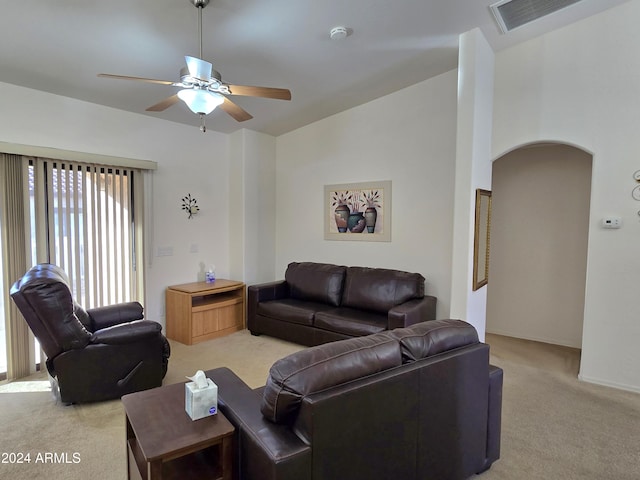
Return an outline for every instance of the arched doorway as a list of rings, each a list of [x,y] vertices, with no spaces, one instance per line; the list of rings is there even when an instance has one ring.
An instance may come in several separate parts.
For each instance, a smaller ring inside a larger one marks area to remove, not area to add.
[[[582,347],[582,340],[591,183],[592,155],[571,145],[540,143],[517,148],[493,162],[489,287],[487,293],[487,332],[513,337],[578,348]]]

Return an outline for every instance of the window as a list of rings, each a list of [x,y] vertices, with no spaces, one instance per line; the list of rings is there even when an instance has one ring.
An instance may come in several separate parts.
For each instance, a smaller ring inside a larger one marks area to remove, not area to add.
[[[51,161],[39,161],[30,167],[30,177],[34,179],[34,188],[31,197],[34,225],[46,225],[45,237],[47,246],[47,261],[63,268],[69,277],[74,297],[78,303],[88,308],[135,300],[137,288],[135,237],[136,231],[133,204],[133,178],[135,173],[132,169],[116,168]],[[37,168],[44,169],[44,186],[38,187],[35,181]],[[44,205],[38,208],[36,188],[44,188]],[[43,212],[43,221],[37,218],[39,210]],[[32,228],[32,236],[37,237],[37,233]]]

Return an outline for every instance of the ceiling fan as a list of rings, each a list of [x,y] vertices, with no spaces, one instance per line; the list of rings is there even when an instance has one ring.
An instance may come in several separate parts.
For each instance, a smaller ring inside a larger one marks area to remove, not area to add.
[[[238,122],[242,122],[254,118],[249,113],[229,99],[227,95],[249,96],[285,100],[291,100],[291,93],[288,89],[265,87],[236,85],[223,82],[220,73],[214,69],[211,63],[202,59],[202,10],[208,5],[210,0],[189,0],[198,10],[199,57],[185,56],[186,66],[180,70],[180,81],[177,82],[138,77],[100,73],[98,77],[132,80],[171,86],[181,88],[177,93],[146,109],[153,112],[163,111],[181,100],[188,106],[190,110],[199,115],[201,119],[201,131],[206,132],[204,117],[210,113],[218,106]]]

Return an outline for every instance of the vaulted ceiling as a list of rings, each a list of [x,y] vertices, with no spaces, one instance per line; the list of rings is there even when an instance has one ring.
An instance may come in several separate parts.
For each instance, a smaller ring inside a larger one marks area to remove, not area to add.
[[[234,96],[232,100],[255,117],[240,124],[218,108],[206,118],[208,129],[226,133],[245,127],[275,136],[456,68],[458,35],[478,27],[496,52],[625,2],[621,0],[585,0],[502,35],[488,7],[493,0],[212,0],[203,11],[203,58],[211,62],[227,83],[288,88],[292,93],[292,101]],[[146,108],[175,93],[177,87],[97,77],[98,72],[177,81],[186,55],[199,56],[198,11],[188,0],[24,0],[0,3],[0,81],[198,127],[200,119],[180,102],[162,112],[145,112]],[[330,40],[329,31],[336,26],[348,27],[350,35],[341,40]]]

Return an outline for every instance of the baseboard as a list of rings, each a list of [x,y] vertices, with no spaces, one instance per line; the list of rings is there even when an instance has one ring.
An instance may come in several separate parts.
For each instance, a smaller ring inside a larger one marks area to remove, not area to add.
[[[579,374],[578,377],[579,380],[584,382],[598,385],[636,393],[640,393],[640,387],[612,382]]]
[[[554,338],[548,338],[522,335],[516,332],[512,332],[497,330],[489,330],[487,329],[485,333],[498,335],[508,337],[531,341],[567,347],[577,349],[582,349],[582,344],[574,345],[569,342],[564,342],[561,340]]]

